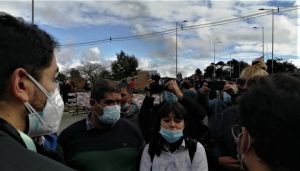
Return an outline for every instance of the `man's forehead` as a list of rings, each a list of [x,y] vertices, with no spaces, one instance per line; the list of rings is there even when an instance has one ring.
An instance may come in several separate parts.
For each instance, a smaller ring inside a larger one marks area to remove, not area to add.
[[[121,93],[126,94],[124,93],[128,94],[128,92],[127,88],[121,88],[120,91]]]
[[[104,94],[104,99],[120,99],[121,98],[121,94],[117,92],[109,92]]]

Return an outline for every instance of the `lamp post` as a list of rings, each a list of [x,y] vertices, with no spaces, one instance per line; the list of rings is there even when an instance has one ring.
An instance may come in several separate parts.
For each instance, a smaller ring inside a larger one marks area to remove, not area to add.
[[[216,70],[215,67],[216,67],[215,60],[215,48],[216,44],[221,43],[223,42],[214,42],[214,69],[213,78],[215,79],[216,74],[215,71]]]
[[[230,66],[230,79],[232,75],[231,60],[231,54],[235,52],[230,52],[230,62],[229,60],[230,64],[229,62]]]
[[[264,27],[262,26],[260,27],[253,27],[254,29],[261,28],[262,30],[262,56],[264,61]]]
[[[266,9],[262,8],[258,10],[271,10],[272,12],[272,68],[271,72],[273,75],[273,65],[274,67],[273,63],[274,57],[273,59],[274,45],[274,10],[276,9]],[[277,7],[278,13],[279,11],[279,7]]]
[[[176,52],[175,51],[176,55],[176,72],[175,77],[177,80],[177,55],[178,57],[177,52],[177,32],[178,26],[177,26],[179,23],[183,23],[188,21],[186,20],[180,22],[176,22]],[[182,26],[182,25],[181,24],[181,26]],[[182,29],[183,29],[183,28],[182,27]]]
[[[240,58],[239,65],[239,76],[240,78],[241,66],[240,67],[242,60]]]
[[[32,0],[32,24],[34,24],[34,0]]]

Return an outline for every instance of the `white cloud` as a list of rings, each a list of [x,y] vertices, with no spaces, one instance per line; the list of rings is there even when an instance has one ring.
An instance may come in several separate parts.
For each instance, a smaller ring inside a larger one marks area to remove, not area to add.
[[[73,60],[75,56],[74,49],[70,48],[62,48],[64,49],[60,49],[56,51],[55,50],[55,55],[57,59],[57,61],[59,64],[65,68],[66,68],[71,65],[74,61]]]
[[[258,13],[258,8],[273,8],[267,5],[271,1],[260,0],[253,0],[233,1],[225,0],[221,1],[211,0],[195,1],[197,0],[185,0],[171,1],[167,0],[159,1],[148,0],[140,1],[90,1],[77,1],[59,0],[47,1],[41,0],[35,2],[35,17],[36,23],[66,30],[70,28],[111,26],[126,27],[132,35],[143,34],[175,28],[175,22],[178,21],[188,20],[185,26],[208,23]],[[228,55],[230,51],[235,51],[235,57],[249,61],[257,57],[261,54],[261,39],[262,35],[260,30],[254,30],[252,26],[264,26],[265,40],[265,53],[269,55],[271,51],[271,32],[272,26],[271,15],[255,18],[229,24],[192,30],[178,30],[178,70],[183,72],[185,76],[190,75],[197,68],[203,69],[213,61],[213,45],[217,40],[223,43],[216,46],[216,52],[217,60],[228,60]],[[156,69],[163,75],[174,76],[175,70],[175,32],[165,35],[138,40],[143,44],[146,44],[142,58],[138,58],[140,68],[145,69]],[[297,21],[298,15],[296,11],[284,12],[275,15],[274,48],[274,55],[296,55],[299,48],[299,27]],[[116,57],[107,57],[104,50],[97,47],[87,46],[79,50],[75,48],[71,49],[65,48],[57,52],[57,59],[61,66],[68,66],[74,63],[97,62],[109,67],[111,62]],[[24,0],[16,2],[5,1],[1,1],[0,8],[17,16],[21,16],[30,21],[31,19],[31,10],[30,2]],[[129,35],[122,35],[123,31],[108,30],[112,32],[104,32],[102,36],[114,35],[127,36]],[[75,43],[76,33],[71,39],[60,43]],[[126,53],[126,48],[130,41],[124,41],[122,47]],[[293,61],[298,62],[299,58]],[[84,35],[84,33],[78,33],[77,34]],[[136,48],[137,51],[142,49]],[[133,51],[132,54],[137,53]]]

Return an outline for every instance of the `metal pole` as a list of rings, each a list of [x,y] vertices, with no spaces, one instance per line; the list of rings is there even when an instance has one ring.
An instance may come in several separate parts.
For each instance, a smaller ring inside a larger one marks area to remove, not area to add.
[[[214,41],[214,69],[213,78],[215,79],[216,74],[215,71],[216,64],[215,63],[215,47],[216,43]]]
[[[32,24],[34,24],[34,0],[32,0]]]
[[[273,56],[274,44],[274,9],[272,9],[272,75],[273,73],[273,68],[274,64],[273,66],[274,62],[273,63],[274,60]]]
[[[241,68],[240,70],[241,59],[239,62],[239,78],[240,76]]]
[[[230,54],[230,62],[229,60],[230,64],[230,79],[231,77],[231,51]]]
[[[263,54],[262,53],[263,57],[263,62],[265,58],[264,55],[264,27],[262,25],[262,44],[263,42],[262,49],[263,50],[262,52]]]
[[[176,73],[175,77],[177,80],[177,21],[176,24]]]

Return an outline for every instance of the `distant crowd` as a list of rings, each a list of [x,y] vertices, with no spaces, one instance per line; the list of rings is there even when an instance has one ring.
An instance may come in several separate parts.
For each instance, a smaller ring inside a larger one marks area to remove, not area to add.
[[[111,80],[105,79],[98,79],[90,90],[90,109],[86,117],[68,126],[58,135],[58,131],[67,101],[67,93],[75,90],[68,80],[59,86],[56,77],[59,71],[54,53],[57,43],[53,37],[35,25],[27,23],[4,12],[0,12],[0,55],[1,59],[0,72],[0,170],[9,171],[29,170],[34,171],[66,171],[70,170],[89,171],[152,171],[233,171],[238,170],[261,171],[297,171],[300,160],[300,151],[298,147],[300,143],[300,75],[289,73],[268,75],[266,66],[263,60],[257,59],[242,71],[238,79],[226,78],[222,81],[197,79],[197,80],[186,79],[181,81],[174,78],[167,78],[161,79],[157,75],[150,78],[143,91],[145,97],[141,105],[136,104],[133,100],[136,84],[134,78],[128,83],[124,81],[118,84]]]

